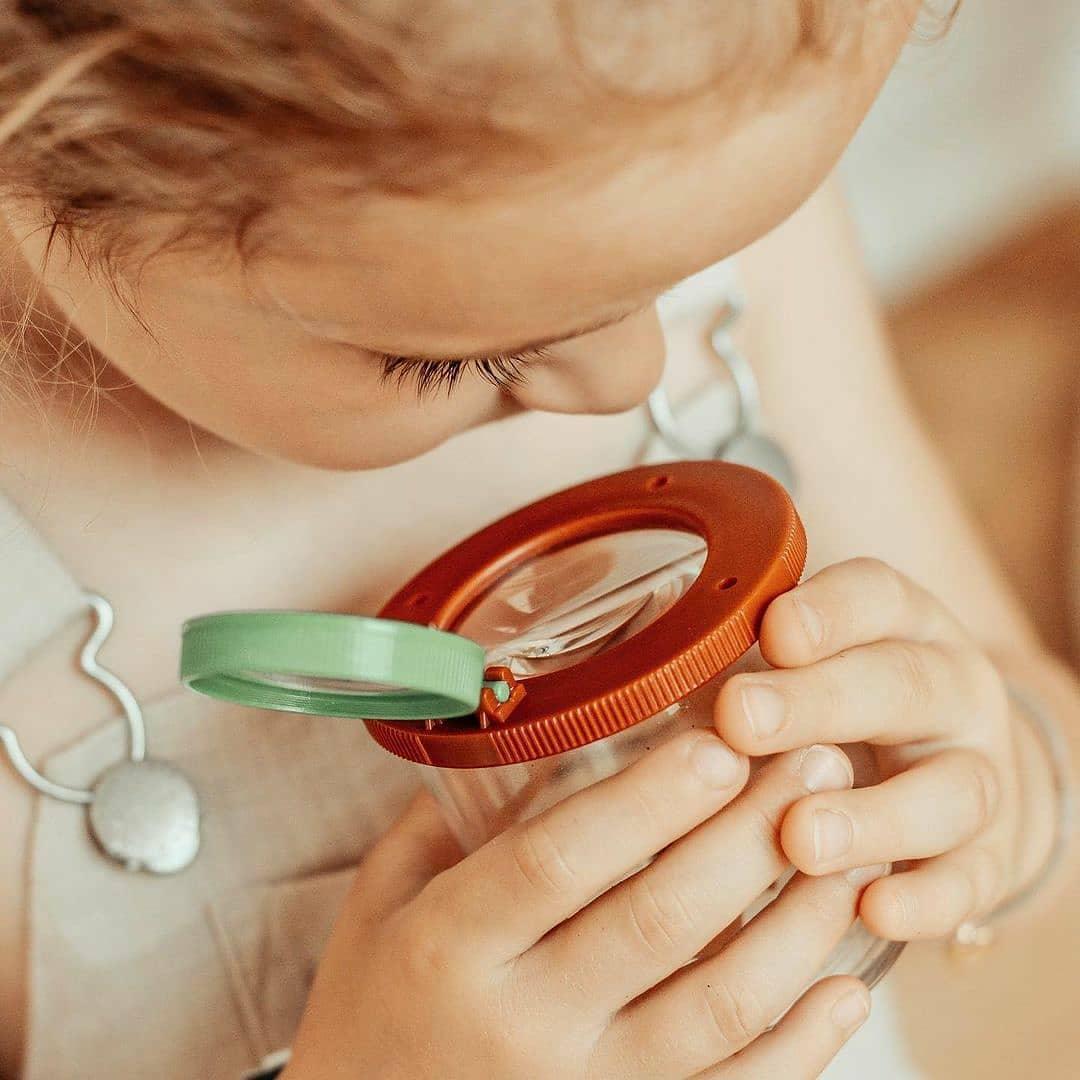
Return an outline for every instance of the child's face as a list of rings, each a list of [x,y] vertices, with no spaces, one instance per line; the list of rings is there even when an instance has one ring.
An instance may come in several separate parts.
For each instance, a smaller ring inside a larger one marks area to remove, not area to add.
[[[76,260],[51,259],[46,282],[82,332],[116,367],[172,410],[230,441],[273,456],[331,468],[376,467],[415,457],[465,429],[526,409],[601,414],[640,404],[661,374],[664,347],[653,304],[658,295],[692,273],[744,247],[788,216],[825,179],[876,95],[910,30],[914,6],[898,0],[872,15],[858,55],[817,62],[760,108],[732,125],[709,115],[710,104],[674,115],[661,135],[643,129],[639,148],[616,168],[585,158],[566,160],[547,176],[519,183],[501,181],[469,200],[367,194],[352,201],[320,202],[280,216],[274,246],[242,267],[179,250],[150,260],[140,273],[135,307],[153,339]],[[456,386],[419,394],[411,373],[386,379],[382,354],[432,360],[517,353],[542,343],[544,356],[527,362],[522,383],[499,388],[467,369]],[[38,235],[24,244],[36,266],[44,243]]]

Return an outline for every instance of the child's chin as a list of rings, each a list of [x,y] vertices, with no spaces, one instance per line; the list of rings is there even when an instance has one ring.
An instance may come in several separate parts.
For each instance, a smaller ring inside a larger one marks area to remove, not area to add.
[[[329,471],[346,472],[381,469],[411,461],[436,448],[443,440],[434,441],[429,444],[408,444],[380,445],[351,433],[347,436],[334,440],[320,436],[309,440],[294,437],[260,440],[258,445],[244,447],[258,455],[297,465]]]
[[[475,429],[510,419],[528,410],[508,397],[493,403],[478,416],[466,417],[457,423],[434,425],[416,417],[377,417],[373,418],[330,416],[326,423],[308,427],[282,425],[280,430],[246,425],[243,432],[232,432],[223,435],[226,441],[261,456],[318,469],[343,472],[382,469],[412,461]]]

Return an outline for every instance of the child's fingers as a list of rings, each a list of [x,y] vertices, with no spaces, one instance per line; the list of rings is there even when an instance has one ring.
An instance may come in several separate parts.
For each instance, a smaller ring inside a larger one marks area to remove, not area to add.
[[[968,842],[990,824],[996,813],[1001,794],[996,772],[990,762],[979,752],[958,749],[942,752],[875,786],[849,791],[814,794],[800,800],[786,815],[780,834],[785,853],[797,868],[810,875],[829,874],[855,867],[905,860],[919,860],[941,855]]]
[[[433,882],[426,895],[436,917],[449,926],[485,928],[471,943],[474,956],[482,944],[491,949],[488,958],[501,963],[518,957],[557,926],[664,849],[714,815],[739,794],[748,777],[748,763],[710,732],[693,731],[675,737],[617,774],[571,796],[546,811],[503,832]]]
[[[726,1062],[699,1074],[696,1080],[812,1080],[820,1075],[842,1047],[868,1017],[870,1009],[870,993],[856,978],[838,976],[821,981],[811,988],[790,1011],[775,1029],[759,1038],[746,1049]]]
[[[617,1018],[608,1036],[618,1048],[610,1075],[627,1075],[629,1062],[644,1076],[688,1076],[738,1053],[771,1026],[787,1010],[820,971],[837,943],[854,922],[862,888],[884,868],[818,879],[799,876],[716,957],[693,964],[624,1010]]]
[[[614,1012],[682,968],[779,878],[788,866],[777,841],[780,824],[788,808],[808,791],[850,786],[852,772],[845,754],[834,748],[819,747],[783,756],[766,764],[739,798],[722,812],[664,851],[654,862],[599,898],[567,924],[552,932],[517,967],[524,973],[532,967],[576,973],[563,994],[569,1002],[579,1001],[581,1010],[592,1007]]]
[[[967,640],[962,630],[940,602],[904,575],[877,559],[860,558],[830,566],[774,601],[765,614],[760,640],[762,656],[774,667],[801,667],[859,645],[893,639],[959,642]]]
[[[953,933],[960,925],[993,909],[1000,901],[1008,880],[1002,862],[988,845],[976,842],[926,863],[917,869],[874,882],[865,892],[860,907],[860,914],[869,931],[882,938],[899,941],[940,938]]]
[[[863,741],[887,745],[962,736],[978,722],[984,731],[987,717],[1005,714],[1005,700],[1000,678],[977,650],[896,641],[868,645],[806,667],[792,670],[733,675],[721,688],[715,707],[716,726],[722,737],[734,747],[752,756],[772,754],[817,742],[846,743]]]

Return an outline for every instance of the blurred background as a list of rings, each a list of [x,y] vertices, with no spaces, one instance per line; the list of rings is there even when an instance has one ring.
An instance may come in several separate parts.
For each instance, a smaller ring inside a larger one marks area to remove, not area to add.
[[[1023,6],[1007,0],[964,0],[955,26],[935,41],[933,18],[927,20],[927,42],[911,45],[844,162],[843,171],[869,264],[888,306],[890,325],[910,388],[971,507],[1052,649],[1080,663],[1080,5],[1074,0],[1040,0]]]
[[[1080,4],[1075,0],[965,0],[957,23],[944,39],[911,46],[842,166],[869,266],[884,298],[904,378],[965,498],[1049,645],[1059,656],[1080,668]],[[1080,878],[1075,873],[1020,934],[1002,934],[991,948],[969,956],[938,948],[907,949],[891,982],[902,990],[904,1028],[924,1074],[951,1080],[1012,1080],[1021,1075],[1060,1080],[1079,1075],[1080,1038],[1074,1007],[1080,984],[1072,959],[1080,949]]]

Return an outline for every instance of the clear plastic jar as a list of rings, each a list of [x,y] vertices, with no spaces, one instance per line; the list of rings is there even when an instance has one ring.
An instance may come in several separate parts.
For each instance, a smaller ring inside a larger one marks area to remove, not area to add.
[[[453,630],[483,646],[490,666],[506,668],[528,688],[529,679],[564,671],[572,679],[574,665],[630,640],[640,630],[667,612],[697,579],[707,555],[705,541],[691,533],[650,528],[595,537],[538,557],[508,574],[481,598]],[[585,787],[614,774],[675,733],[692,727],[709,728],[716,687],[710,683],[651,717],[611,735],[557,755],[491,768],[424,768],[423,779],[439,801],[454,832],[466,851],[475,849],[510,824],[531,817]]]

